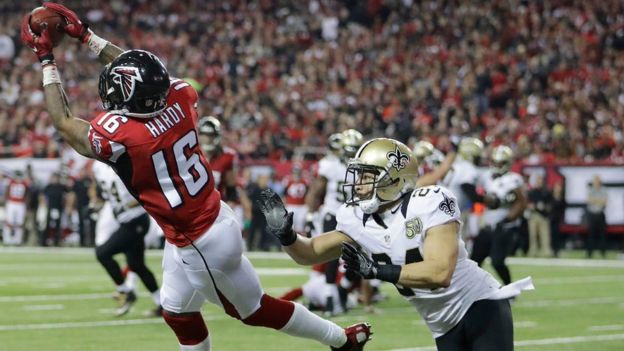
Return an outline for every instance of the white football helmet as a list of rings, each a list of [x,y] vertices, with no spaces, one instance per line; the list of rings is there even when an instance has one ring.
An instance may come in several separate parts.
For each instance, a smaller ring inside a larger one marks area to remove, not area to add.
[[[461,157],[470,162],[476,165],[478,165],[483,154],[484,150],[484,145],[482,141],[476,138],[472,137],[468,137],[462,139],[459,144],[458,153]]]
[[[342,149],[341,154],[343,160],[348,161],[353,157],[354,157],[357,151],[363,143],[363,135],[358,131],[354,129],[347,129],[341,133],[341,145]]]
[[[221,123],[216,117],[212,116],[206,116],[199,119],[198,128],[202,150],[209,154],[213,152],[220,146],[222,133],[221,130]]]
[[[493,149],[490,159],[491,163],[491,167],[494,174],[499,175],[503,175],[508,172],[511,168],[513,161],[513,152],[511,148],[507,146],[503,145],[499,145]]]
[[[426,165],[428,168],[433,169],[437,167],[444,159],[444,154],[439,150],[434,147],[433,144],[427,141],[420,141],[415,144],[413,150],[413,154],[415,158],[419,165]]]

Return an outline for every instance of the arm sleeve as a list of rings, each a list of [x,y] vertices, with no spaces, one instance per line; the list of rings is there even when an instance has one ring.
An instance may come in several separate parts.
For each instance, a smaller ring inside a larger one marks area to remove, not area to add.
[[[427,230],[430,228],[452,222],[456,222],[461,223],[460,218],[461,214],[458,205],[457,200],[453,194],[445,189],[435,196],[432,196],[429,204],[425,208],[430,210],[424,213],[422,218],[423,226],[422,232],[426,234]]]
[[[103,136],[103,134],[97,131],[92,125],[89,130],[88,137],[91,149],[96,157],[100,160],[109,163],[115,163],[122,154],[126,152],[125,146],[120,143],[115,142]]]

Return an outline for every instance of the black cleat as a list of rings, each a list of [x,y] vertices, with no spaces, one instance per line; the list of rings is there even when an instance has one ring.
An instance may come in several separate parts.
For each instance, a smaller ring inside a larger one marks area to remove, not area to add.
[[[116,309],[115,313],[116,317],[120,317],[128,313],[134,304],[136,302],[137,298],[136,294],[132,291],[128,291],[130,292],[123,292],[119,294],[119,299],[120,307]]]

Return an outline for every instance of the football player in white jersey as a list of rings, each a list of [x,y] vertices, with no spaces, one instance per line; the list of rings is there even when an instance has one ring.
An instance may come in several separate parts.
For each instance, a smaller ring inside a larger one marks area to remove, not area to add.
[[[309,265],[334,259],[342,255],[348,269],[355,271],[367,279],[378,279],[395,284],[400,294],[416,307],[433,334],[439,351],[477,350],[482,351],[513,351],[513,325],[509,298],[533,287],[530,278],[503,287],[487,272],[468,259],[463,242],[459,236],[460,213],[455,196],[445,188],[434,186],[415,188],[418,169],[410,150],[403,144],[395,140],[380,138],[371,140],[362,145],[348,166],[345,187],[351,197],[337,212],[337,229],[312,238],[305,238],[292,231],[292,214],[287,213],[279,196],[269,190],[264,194],[263,208],[270,231],[279,238],[285,250],[297,263]]]
[[[506,285],[512,280],[509,269],[505,263],[506,257],[511,253],[514,242],[514,235],[517,231],[521,223],[521,217],[528,204],[523,189],[524,182],[521,175],[510,171],[513,159],[513,151],[507,146],[502,145],[494,148],[491,154],[491,166],[484,174],[482,180],[486,195],[497,200],[489,203],[482,217],[484,226],[475,239],[471,258],[480,265],[486,257],[490,257],[494,268]]]
[[[336,227],[336,212],[345,201],[345,195],[342,189],[348,160],[353,157],[363,141],[363,137],[361,133],[353,129],[347,129],[341,133],[338,138],[340,147],[338,156],[330,152],[330,153],[319,161],[318,170],[318,177],[313,184],[306,199],[309,208],[315,208],[317,199],[323,198],[323,203],[319,210],[321,215],[322,221],[321,232],[333,231]],[[326,302],[324,305],[326,315],[333,315],[336,310],[345,310],[347,295],[347,287],[341,287],[336,284],[336,280],[339,262],[337,258],[325,264],[326,292],[325,290]],[[333,301],[333,297],[337,295],[341,296],[341,301]],[[342,308],[334,308],[339,302]]]
[[[413,148],[413,155],[418,166],[418,179],[416,182],[416,187],[420,187],[438,184],[447,174],[451,169],[456,157],[456,144],[452,142],[453,149],[446,154],[446,156],[439,150],[434,147],[429,141],[418,141]]]
[[[93,162],[93,173],[107,203],[102,209],[96,225],[96,257],[116,285],[120,306],[115,312],[118,317],[127,314],[137,298],[132,286],[128,286],[118,262],[112,257],[120,252],[125,254],[129,269],[139,277],[151,295],[156,308],[147,312],[146,316],[160,316],[162,309],[160,305],[160,292],[158,284],[151,270],[145,265],[145,245],[144,238],[149,230],[151,221],[149,216],[130,193],[111,167],[101,162]]]

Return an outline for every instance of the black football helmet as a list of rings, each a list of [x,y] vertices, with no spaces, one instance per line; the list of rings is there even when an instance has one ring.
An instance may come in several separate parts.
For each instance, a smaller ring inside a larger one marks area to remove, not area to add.
[[[130,50],[124,52],[107,65],[100,75],[99,80],[99,93],[105,109],[123,115],[131,117],[150,118],[160,113],[166,106],[166,99],[170,85],[169,75],[166,68],[158,58],[150,52],[142,50]]]
[[[212,116],[205,116],[200,118],[198,122],[198,128],[200,139],[201,146],[204,151],[209,154],[217,150],[220,146],[221,138],[222,134],[220,121],[216,117]]]

